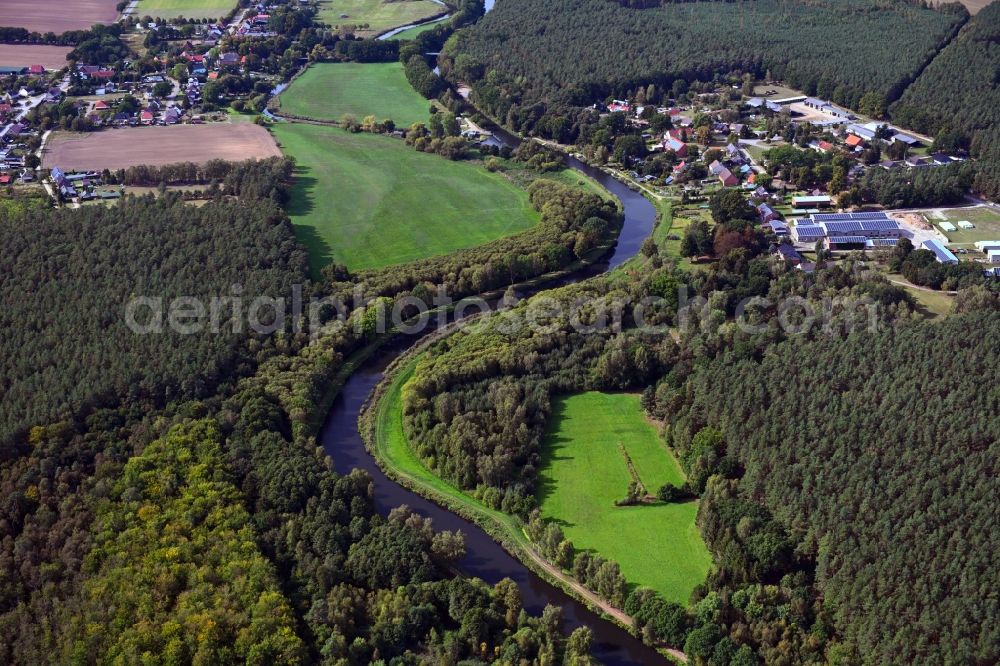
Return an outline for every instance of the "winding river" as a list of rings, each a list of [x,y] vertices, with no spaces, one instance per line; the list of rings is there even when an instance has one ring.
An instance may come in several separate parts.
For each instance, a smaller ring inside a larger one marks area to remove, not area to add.
[[[358,430],[358,420],[367,398],[383,377],[384,371],[398,356],[418,342],[419,335],[400,336],[382,348],[348,379],[330,410],[319,436],[322,445],[339,473],[346,474],[356,468],[365,469],[373,479],[376,505],[382,513],[403,504],[432,519],[437,530],[460,530],[465,534],[466,554],[457,567],[465,574],[481,578],[492,585],[507,577],[519,584],[524,608],[537,616],[547,604],[562,606],[565,626],[569,630],[581,625],[590,626],[594,635],[593,655],[605,664],[620,665],[666,663],[661,655],[619,627],[591,611],[584,605],[539,577],[507,552],[477,525],[404,488],[386,476],[366,448]],[[647,199],[605,173],[571,156],[566,156],[567,165],[596,180],[622,202],[624,223],[616,246],[606,263],[593,266],[561,282],[577,281],[615,268],[636,254],[653,229],[657,211]],[[515,147],[521,140],[499,127],[492,126],[493,141]],[[385,39],[412,26],[405,26],[380,37]],[[485,0],[485,11],[492,10],[495,0]],[[427,334],[436,327],[429,326]]]
[[[320,441],[339,473],[346,474],[356,467],[366,470],[373,478],[376,505],[385,514],[392,508],[404,504],[432,519],[437,530],[460,530],[465,534],[467,553],[458,565],[462,572],[494,584],[506,576],[519,584],[525,609],[538,615],[547,603],[561,606],[566,627],[570,630],[580,625],[588,625],[594,633],[594,655],[605,664],[641,664],[664,663],[663,657],[619,627],[592,612],[585,606],[539,577],[510,555],[478,526],[402,487],[386,476],[366,449],[358,430],[359,414],[368,396],[382,378],[385,368],[399,355],[418,341],[419,336],[400,337],[384,347],[350,377],[331,409],[320,434]],[[572,157],[567,157],[567,165],[597,180],[621,201],[624,211],[624,224],[617,244],[608,261],[572,277],[574,281],[612,269],[636,254],[645,238],[651,233],[656,219],[656,210],[648,200],[608,175]],[[505,143],[515,144],[518,139],[498,128],[492,128],[496,137]]]

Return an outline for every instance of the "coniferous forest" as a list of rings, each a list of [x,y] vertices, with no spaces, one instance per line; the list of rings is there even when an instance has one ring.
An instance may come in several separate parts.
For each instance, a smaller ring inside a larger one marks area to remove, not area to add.
[[[955,318],[939,325],[927,323],[854,334],[845,340],[790,341],[770,350],[759,359],[739,359],[731,352],[658,385],[654,412],[670,420],[667,439],[681,452],[689,450],[699,431],[709,426],[721,432],[721,450],[735,459],[743,471],[734,491],[736,498],[762,503],[786,528],[796,545],[796,557],[815,561],[816,584],[844,641],[842,654],[852,663],[992,663],[998,658],[1000,605],[992,591],[998,583],[995,565],[1000,422],[991,417],[1000,396],[989,380],[1000,346],[1000,319],[995,313]],[[731,630],[748,619],[745,611],[729,619]],[[722,479],[713,493],[724,494]]]
[[[574,123],[572,108],[587,106],[653,84],[665,97],[686,90],[689,83],[735,72],[782,80],[792,86],[850,107],[857,107],[862,97],[872,92],[889,101],[895,100],[962,22],[964,11],[934,11],[900,0],[879,3],[857,0],[830,2],[781,1],[669,3],[661,7],[635,10],[607,0],[540,2],[532,0],[516,0],[498,5],[477,24],[455,36],[446,48],[455,79],[476,83],[477,103],[492,115],[518,129],[534,130],[537,123],[542,134],[575,141],[577,137],[551,131],[550,123]]]
[[[944,150],[967,149],[980,158],[975,190],[993,199],[1000,196],[1000,60],[1000,4],[994,3],[987,6],[969,21],[955,40],[942,50],[891,109],[894,121],[936,137],[936,146]]]

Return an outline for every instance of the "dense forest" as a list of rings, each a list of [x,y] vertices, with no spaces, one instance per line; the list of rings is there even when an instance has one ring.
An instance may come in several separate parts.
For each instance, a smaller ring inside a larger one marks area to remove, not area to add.
[[[150,198],[129,198],[117,206],[30,212],[0,224],[0,241],[5,249],[0,267],[0,319],[6,350],[0,357],[3,399],[0,403],[0,436],[6,441],[16,431],[86,411],[89,406],[112,404],[123,397],[160,403],[210,390],[221,378],[236,372],[248,353],[228,326],[218,334],[185,335],[164,324],[162,334],[136,335],[126,326],[125,313],[130,298],[148,296],[159,298],[164,310],[174,298],[231,296],[233,285],[239,284],[248,303],[258,296],[284,296],[305,277],[305,254],[296,243],[286,214],[267,200],[221,201],[196,209],[171,196],[156,201]],[[145,308],[137,312],[143,323],[150,314]]]
[[[936,137],[935,144],[944,150],[968,149],[981,158],[975,185],[977,191],[991,198],[1000,197],[1000,65],[1000,4],[994,3],[987,6],[966,25],[955,40],[938,55],[890,110],[895,121]]]
[[[6,663],[129,662],[152,658],[179,663],[365,663],[389,661],[590,663],[590,631],[581,628],[566,637],[556,607],[535,618],[522,611],[516,583],[502,580],[496,587],[450,575],[452,563],[464,553],[463,535],[435,531],[431,523],[401,506],[385,517],[375,510],[366,473],[338,476],[312,439],[331,397],[330,385],[346,357],[376,336],[367,299],[384,294],[428,296],[442,283],[466,294],[486,284],[500,287],[572,261],[611,237],[621,214],[609,202],[542,178],[531,186],[532,203],[542,212],[541,234],[416,264],[352,276],[334,267],[321,285],[305,281],[305,260],[281,208],[289,163],[270,159],[253,165],[183,165],[111,174],[130,183],[213,181],[217,198],[201,208],[185,205],[175,196],[129,198],[112,207],[32,211],[5,218],[4,306],[11,353],[4,355],[4,459],[0,471],[0,582],[0,661]],[[342,297],[354,311],[346,326],[328,328],[315,340],[283,319],[274,335],[257,336],[223,326],[219,335],[135,335],[123,324],[125,304],[134,295],[181,296],[284,296],[299,282],[304,295]]]
[[[696,436],[706,425],[719,429],[722,451],[736,458],[743,471],[735,501],[761,502],[797,538],[799,553],[817,560],[816,575],[823,599],[844,639],[842,656],[850,663],[994,663],[1000,655],[997,597],[996,528],[998,420],[989,417],[996,409],[998,393],[985,379],[998,361],[1000,318],[995,314],[980,314],[935,324],[923,323],[854,334],[847,339],[792,340],[770,350],[760,358],[742,358],[738,352],[726,352],[713,361],[693,368],[682,383],[676,374],[657,388],[654,412],[670,420],[669,442],[681,452],[689,450]]]
[[[638,10],[605,0],[543,2],[515,0],[500,4],[475,25],[457,35],[447,44],[442,70],[449,79],[474,83],[475,103],[493,116],[520,130],[535,131],[573,141],[559,125],[576,123],[574,107],[583,107],[653,85],[659,92],[651,101],[686,92],[688,83],[737,72],[785,81],[807,92],[856,108],[864,95],[872,92],[891,102],[896,99],[960,24],[965,11],[931,11],[903,1],[876,3],[861,0],[814,2],[763,0],[745,3],[692,2]]]

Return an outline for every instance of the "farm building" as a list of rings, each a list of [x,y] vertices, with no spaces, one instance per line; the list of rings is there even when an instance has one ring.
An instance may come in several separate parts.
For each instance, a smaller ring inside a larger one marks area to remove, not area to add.
[[[969,221],[965,220],[957,222],[959,228],[967,230],[975,228],[975,225]]]
[[[899,241],[895,238],[876,238],[872,239],[868,239],[866,245],[866,249],[889,248],[896,247]]]
[[[827,239],[827,247],[832,251],[836,251],[857,250],[866,248],[868,240],[866,236],[851,236],[845,235],[843,236],[832,236]]]
[[[923,242],[923,248],[932,252],[939,263],[954,264],[958,263],[957,257],[937,239],[928,239]]]
[[[948,232],[952,232],[957,231],[957,227],[949,221],[938,222],[938,225],[943,231]]]
[[[1000,264],[1000,249],[996,250],[990,250],[986,253],[988,259],[990,263],[995,264]]]
[[[793,197],[792,204],[794,208],[826,208],[832,206],[832,197],[825,195],[819,196],[805,196]]]
[[[1000,250],[1000,240],[993,240],[991,241],[979,241],[975,242],[975,246],[979,252],[987,253],[991,250]]]
[[[877,212],[861,213],[815,214],[810,217],[812,224],[823,227],[826,232],[825,236],[863,236],[867,238],[898,238],[902,233],[898,223],[890,218],[885,213]]]
[[[790,232],[788,225],[779,220],[776,219],[762,225],[763,229],[770,229],[771,232],[777,235],[786,235]]]
[[[820,225],[804,224],[796,224],[792,229],[792,237],[796,242],[805,243],[813,242],[825,238],[825,230]]]
[[[870,141],[875,139],[875,130],[862,125],[852,124],[847,127],[847,132],[864,140],[865,141]]]

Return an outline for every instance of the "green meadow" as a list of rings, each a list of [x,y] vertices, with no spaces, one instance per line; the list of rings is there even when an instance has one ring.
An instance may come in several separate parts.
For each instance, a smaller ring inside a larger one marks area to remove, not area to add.
[[[228,15],[237,5],[237,0],[139,0],[136,9],[135,16],[144,16],[148,15],[155,18],[170,19],[181,17],[196,19],[220,19]]]
[[[360,36],[370,36],[397,27],[417,22],[446,11],[445,7],[429,0],[403,0],[392,2],[381,0],[322,0],[318,3],[319,9],[318,21],[334,26],[347,25],[368,26],[358,31]]]
[[[498,175],[472,164],[447,160],[437,155],[417,152],[398,138],[361,133],[353,134],[336,128],[304,124],[280,123],[271,127],[284,152],[297,160],[296,180],[288,209],[297,234],[307,248],[314,273],[333,260],[356,270],[375,268],[443,254],[481,244],[528,228],[539,222],[539,214],[531,207],[527,192]]]
[[[431,102],[417,93],[407,81],[401,63],[322,63],[312,65],[279,96],[281,110],[288,114],[322,120],[338,120],[345,114],[353,114],[359,121],[372,114],[379,120],[392,119],[398,127],[407,127],[415,122],[429,122]]]
[[[614,502],[625,497],[631,476],[618,444],[626,449],[641,480],[651,494],[667,481],[679,486],[685,477],[653,425],[646,420],[637,395],[590,392],[554,400],[550,426],[543,442],[543,458],[537,494],[542,516],[560,522],[567,537],[580,549],[617,561],[630,584],[650,587],[672,601],[687,605],[691,590],[705,579],[712,559],[695,525],[697,502],[616,507]]]

